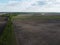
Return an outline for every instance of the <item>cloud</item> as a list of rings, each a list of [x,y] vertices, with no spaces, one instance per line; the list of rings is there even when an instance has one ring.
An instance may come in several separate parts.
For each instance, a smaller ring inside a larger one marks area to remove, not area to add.
[[[60,1],[58,0],[17,0],[19,1],[15,0],[10,0],[6,3],[0,3],[0,12],[57,12],[55,11],[60,12]]]
[[[15,11],[13,12],[18,11],[22,11],[26,9],[26,8],[30,6],[31,3],[28,1],[20,1],[22,2],[18,1],[9,1],[8,3],[7,3],[2,4],[1,2],[0,7],[1,5],[0,9],[3,13],[3,11],[6,12],[4,11],[8,12],[12,12]],[[1,7],[2,7],[2,8],[1,9]]]

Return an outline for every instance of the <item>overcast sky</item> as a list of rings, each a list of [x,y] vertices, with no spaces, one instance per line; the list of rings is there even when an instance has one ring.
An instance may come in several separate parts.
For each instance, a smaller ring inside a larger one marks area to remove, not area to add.
[[[0,12],[60,12],[60,0],[0,0]]]

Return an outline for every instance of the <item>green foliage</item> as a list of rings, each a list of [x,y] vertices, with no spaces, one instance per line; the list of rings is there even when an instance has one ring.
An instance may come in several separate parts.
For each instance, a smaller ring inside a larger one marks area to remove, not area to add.
[[[9,18],[6,26],[1,37],[0,38],[0,45],[13,45],[14,40],[13,39],[14,34],[13,33],[13,26],[11,21],[12,19],[12,18],[9,14]],[[15,38],[15,37],[14,36],[14,38]],[[15,41],[15,43],[16,43],[16,42]]]

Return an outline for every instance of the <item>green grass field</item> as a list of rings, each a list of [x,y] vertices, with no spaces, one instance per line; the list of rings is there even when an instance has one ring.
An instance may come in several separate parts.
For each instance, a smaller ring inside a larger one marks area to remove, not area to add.
[[[39,16],[35,15],[29,16],[23,16],[17,15],[19,16],[14,16],[15,19],[22,20],[43,20],[54,19],[60,19],[60,16],[56,16],[58,15],[54,16],[45,16],[41,15]]]

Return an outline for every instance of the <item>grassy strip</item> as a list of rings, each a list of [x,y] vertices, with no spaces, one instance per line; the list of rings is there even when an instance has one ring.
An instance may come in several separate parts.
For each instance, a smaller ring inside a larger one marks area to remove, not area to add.
[[[37,16],[34,15],[30,16],[17,16],[13,18],[17,18],[14,20],[18,19],[19,20],[43,20],[54,19],[60,19],[60,16]]]
[[[17,42],[13,42],[16,40],[13,38],[16,38],[12,36],[14,36],[12,23],[11,20],[11,16],[9,16],[8,22],[6,26],[2,35],[0,38],[0,45],[13,45]]]

